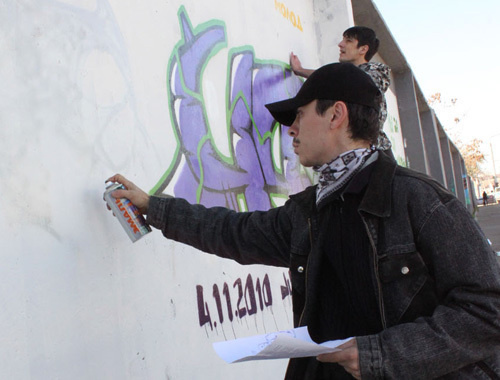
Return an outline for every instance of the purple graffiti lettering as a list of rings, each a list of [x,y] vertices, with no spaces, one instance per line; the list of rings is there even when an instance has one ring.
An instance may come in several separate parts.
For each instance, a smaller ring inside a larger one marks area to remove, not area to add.
[[[224,320],[222,308],[222,304],[220,296],[219,288],[218,288],[217,284],[214,284],[213,287],[213,296],[216,302],[217,312],[218,310],[219,322],[222,323],[223,323]]]
[[[227,283],[224,283],[223,292],[223,293],[226,298],[226,303],[228,315],[229,320],[232,322],[233,320],[233,316],[231,300],[229,292],[229,287]]]
[[[243,290],[242,281],[239,277],[233,285],[234,289],[236,286],[238,290],[238,298],[236,308],[236,314],[240,319],[244,317],[247,313],[247,311],[246,307],[241,307],[240,305],[244,299],[244,294]]]
[[[224,314],[227,313],[228,321],[233,323],[234,315],[240,320],[264,311],[273,306],[273,299],[269,275],[266,273],[263,279],[257,278],[255,282],[252,275],[248,274],[245,281],[240,278],[236,279],[233,284],[233,291],[225,281],[222,287],[222,296],[218,284],[213,284],[212,289],[213,302],[205,302],[204,289],[202,285],[196,285],[196,291],[199,322],[200,327],[210,327],[211,332],[220,325],[223,329],[223,324],[227,321]],[[212,320],[210,309],[215,307],[217,311],[218,321]],[[232,297],[236,300],[236,307],[233,314],[232,304],[233,306]],[[223,298],[225,298],[226,309],[224,307]],[[268,309],[271,313],[273,309]]]
[[[198,309],[199,321],[200,327],[201,327],[208,323],[211,329],[213,331],[213,327],[211,318],[210,313],[208,308],[208,304],[204,301],[203,292],[203,288],[200,284],[196,286],[197,294]]]
[[[288,278],[286,277],[284,273],[283,272],[284,285],[285,283],[284,287],[282,284],[281,288],[280,286],[281,290],[282,299],[284,299],[293,293],[290,292],[292,292],[290,282]]]
[[[245,286],[245,302],[246,308],[248,312],[248,315],[252,315],[257,313],[257,306],[253,281],[251,274],[248,274]]]
[[[227,44],[224,22],[213,20],[193,29],[183,6],[179,11],[179,20],[183,38],[176,46],[169,63],[168,82],[169,103],[174,130],[178,141],[178,149],[172,165],[153,190],[156,195],[164,191],[177,172],[177,181],[173,184],[175,195],[186,199],[192,203],[201,203],[207,206],[222,206],[237,210],[265,210],[274,206],[273,197],[285,197],[311,184],[311,180],[303,170],[292,148],[291,139],[286,133],[287,129],[276,123],[263,105],[267,103],[295,96],[302,83],[284,63],[258,61],[250,47],[231,49],[227,78],[220,78],[227,81],[227,102],[225,112],[229,121],[228,128],[230,157],[224,157],[219,153],[213,140],[212,130],[206,117],[205,102],[202,91],[203,70],[210,58]],[[220,129],[226,126],[216,126]]]

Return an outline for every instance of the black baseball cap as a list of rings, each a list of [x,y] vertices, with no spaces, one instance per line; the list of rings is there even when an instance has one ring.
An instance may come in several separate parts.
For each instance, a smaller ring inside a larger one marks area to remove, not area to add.
[[[380,92],[371,77],[352,63],[333,63],[321,67],[313,72],[303,85],[294,98],[267,104],[266,107],[277,121],[283,125],[288,126],[292,125],[296,116],[296,112],[298,108],[307,104],[316,99],[321,99],[347,102],[372,107],[379,111],[380,107]]]

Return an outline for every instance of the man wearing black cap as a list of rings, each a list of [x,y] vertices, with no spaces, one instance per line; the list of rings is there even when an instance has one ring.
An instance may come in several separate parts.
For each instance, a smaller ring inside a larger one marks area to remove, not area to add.
[[[291,359],[285,379],[472,379],[500,378],[500,269],[490,246],[470,214],[454,196],[429,177],[398,166],[391,157],[375,149],[380,92],[367,74],[350,63],[336,63],[319,68],[308,79],[294,98],[266,105],[276,120],[289,127],[295,151],[303,165],[313,167],[319,174],[319,184],[290,197],[285,205],[265,212],[238,213],[224,208],[206,208],[200,205],[192,205],[181,199],[150,196],[118,174],[108,180],[123,183],[128,190],[116,191],[113,196],[129,198],[147,217],[147,221],[167,237],[193,246],[201,250],[245,264],[263,264],[289,267],[292,281],[294,326],[307,326],[311,336],[317,342],[354,337],[342,346],[342,351],[311,358]]]
[[[347,62],[352,63],[370,75],[372,79],[383,94],[380,99],[379,126],[380,130],[377,143],[377,148],[386,151],[392,155],[391,147],[392,145],[389,139],[383,130],[384,125],[387,118],[387,105],[384,93],[388,90],[391,81],[390,77],[391,69],[386,65],[380,62],[370,62],[377,52],[379,47],[380,42],[373,29],[363,26],[354,26],[344,30],[342,40],[338,43],[339,51],[338,62]],[[296,75],[308,78],[315,70],[303,68],[299,57],[292,52],[290,55],[290,66],[292,70]]]

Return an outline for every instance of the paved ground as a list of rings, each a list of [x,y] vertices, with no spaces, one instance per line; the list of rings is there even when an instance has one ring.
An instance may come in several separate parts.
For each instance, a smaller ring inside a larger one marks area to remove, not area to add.
[[[491,242],[493,248],[496,252],[500,252],[500,204],[494,204],[496,205],[480,206],[476,214],[476,217],[479,224],[484,232],[486,236]],[[500,256],[499,259],[500,262]]]

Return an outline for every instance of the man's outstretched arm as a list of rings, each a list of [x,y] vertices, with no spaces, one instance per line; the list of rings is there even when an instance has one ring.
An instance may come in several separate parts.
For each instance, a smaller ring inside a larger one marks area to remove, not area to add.
[[[315,70],[311,69],[307,69],[303,68],[300,60],[297,55],[295,55],[292,51],[290,54],[290,65],[292,70],[296,75],[301,76],[305,78],[308,78]]]

